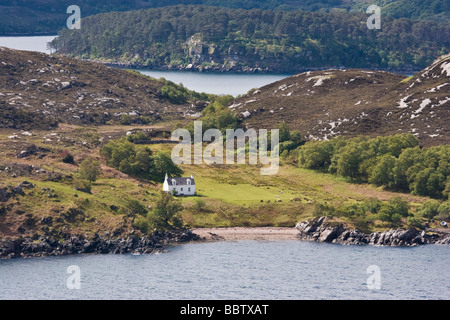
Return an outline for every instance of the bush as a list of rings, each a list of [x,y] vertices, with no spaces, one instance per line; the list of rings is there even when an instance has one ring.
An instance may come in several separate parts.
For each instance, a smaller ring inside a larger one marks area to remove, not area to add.
[[[200,199],[195,199],[194,202],[194,208],[197,212],[201,212],[205,210],[206,206],[206,202],[204,200]]]
[[[136,200],[130,200],[126,206],[125,210],[127,215],[131,217],[141,216],[145,216],[146,215],[148,211],[143,204]]]
[[[93,182],[97,180],[101,173],[101,168],[100,164],[97,160],[91,159],[86,159],[81,162],[79,169],[79,174],[80,178],[84,180],[88,180],[91,182]]]
[[[409,202],[405,198],[399,197],[395,197],[388,200],[388,204],[392,206],[395,212],[393,213],[398,214],[403,217],[407,217],[409,214]]]
[[[382,221],[386,222],[390,222],[396,224],[400,223],[402,217],[407,217],[409,214],[409,204],[407,200],[401,197],[395,197],[390,199],[387,203],[382,204],[381,208],[379,210],[378,214],[378,218]]]
[[[370,198],[366,200],[365,199],[363,204],[365,211],[373,214],[377,214],[381,208],[383,204],[382,201],[376,198]]]
[[[130,125],[132,124],[134,120],[131,116],[126,114],[122,114],[121,117],[120,123],[123,125]]]
[[[440,206],[440,203],[436,200],[426,200],[418,210],[418,214],[419,214],[423,217],[428,219],[432,219],[439,214],[438,210]]]
[[[74,188],[75,190],[87,193],[91,193],[91,182],[88,180],[79,179],[75,179],[74,182]]]
[[[329,217],[333,217],[335,213],[335,208],[328,206],[324,204],[317,204],[314,206],[313,215],[315,217],[319,217],[324,216]]]
[[[383,204],[383,205],[379,211],[378,216],[378,218],[382,221],[386,222],[390,222],[392,221],[392,217],[395,213],[395,210],[393,206],[389,204]]]
[[[445,201],[439,206],[438,211],[438,216],[436,216],[437,219],[444,220],[449,220],[450,218],[450,201]]]
[[[417,228],[422,229],[423,227],[421,222],[420,219],[416,218],[412,216],[411,216],[407,218],[407,222],[409,227],[413,228]]]
[[[74,159],[73,155],[71,155],[68,151],[65,151],[61,152],[61,161],[64,163],[72,164],[74,163]]]
[[[134,228],[135,228],[140,231],[144,234],[148,234],[151,226],[150,225],[149,221],[146,217],[142,216],[137,216],[139,217],[136,217],[132,224]]]
[[[132,142],[132,143],[139,140],[148,140],[148,136],[142,131],[140,131],[133,134],[126,136],[127,141]]]
[[[179,214],[183,207],[180,201],[175,199],[170,193],[166,192],[161,192],[160,198],[158,199],[154,208],[150,216],[152,222],[155,227],[159,230],[168,230],[179,229],[183,227],[183,222]]]

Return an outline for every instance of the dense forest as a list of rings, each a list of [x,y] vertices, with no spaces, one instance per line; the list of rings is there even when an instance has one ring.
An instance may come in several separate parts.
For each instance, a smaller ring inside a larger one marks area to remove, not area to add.
[[[448,53],[450,46],[450,22],[442,23],[419,20],[384,18],[381,30],[371,30],[366,27],[367,14],[339,12],[275,11],[255,9],[251,10],[217,8],[202,6],[175,6],[153,9],[123,12],[113,12],[84,18],[82,30],[62,30],[52,45],[61,53],[88,59],[95,59],[117,63],[124,63],[159,68],[168,66],[177,69],[190,68],[200,70],[227,71],[244,71],[299,72],[305,69],[338,67],[353,68],[378,68],[394,70],[416,70],[424,68],[440,55]]]
[[[0,34],[31,34],[54,33],[65,27],[68,16],[65,11],[69,5],[77,4],[81,9],[82,17],[113,11],[124,11],[178,5],[200,5],[215,6],[239,9],[258,9],[290,11],[294,10],[315,11],[344,11],[365,12],[369,4],[365,0],[226,0],[137,0],[125,1],[113,0],[105,1],[79,0],[75,3],[71,0],[2,0],[0,4]],[[381,9],[383,15],[400,18],[425,19],[444,22],[450,20],[450,3],[446,0],[372,0],[370,4],[377,4]]]

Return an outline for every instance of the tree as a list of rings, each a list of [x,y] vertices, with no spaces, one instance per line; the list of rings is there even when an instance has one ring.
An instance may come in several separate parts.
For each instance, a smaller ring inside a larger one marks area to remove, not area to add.
[[[182,206],[180,201],[176,199],[168,192],[164,192],[162,191],[151,214],[152,219],[154,224],[157,229],[162,230],[169,230],[182,228],[183,222],[178,213],[183,210],[183,206]]]
[[[180,176],[183,172],[172,160],[170,155],[166,153],[159,153],[154,156],[151,150],[147,147],[136,146],[125,139],[117,140],[111,141],[101,148],[100,153],[105,159],[107,164],[126,174],[136,177],[149,180],[154,180],[162,182],[166,173],[172,176]]]
[[[175,164],[172,160],[170,155],[166,153],[158,153],[154,158],[154,163],[155,179],[158,181],[163,181],[166,173],[170,176],[180,176],[183,172],[183,170]]]
[[[279,131],[279,142],[281,143],[287,141],[289,141],[291,138],[291,134],[288,126],[285,122],[281,122],[277,127],[277,128]]]
[[[345,177],[349,177],[352,181],[358,178],[360,173],[359,168],[362,161],[361,156],[362,153],[360,148],[356,145],[350,145],[345,148],[345,151],[342,152],[337,163],[337,174]]]
[[[394,183],[394,175],[393,170],[395,166],[396,160],[395,156],[388,155],[384,155],[379,160],[373,169],[369,178],[369,182],[379,186],[393,187]]]
[[[313,169],[322,169],[327,170],[331,163],[331,159],[333,155],[333,147],[330,141],[309,141],[304,145],[300,148],[299,155],[299,165],[304,168]]]
[[[300,146],[303,142],[301,135],[301,134],[298,130],[294,130],[290,132],[290,139],[296,146]]]
[[[119,140],[112,140],[102,147],[99,153],[106,159],[106,163],[114,168],[119,169],[121,165],[123,166],[127,165],[123,162],[129,162],[130,157],[134,156],[135,154],[134,146],[131,142],[127,141]]]
[[[96,160],[88,158],[82,161],[79,168],[79,174],[81,179],[87,180],[91,182],[95,182],[99,176],[100,176],[102,171],[101,169],[100,162]]]

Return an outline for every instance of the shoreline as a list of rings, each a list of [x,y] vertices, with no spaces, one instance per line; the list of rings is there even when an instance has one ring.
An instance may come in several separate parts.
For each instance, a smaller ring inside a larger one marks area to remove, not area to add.
[[[219,241],[230,242],[246,240],[255,241],[306,241],[332,243],[346,245],[369,245],[399,247],[425,245],[429,244],[450,245],[450,232],[437,232],[442,234],[428,234],[424,231],[420,232],[415,229],[392,229],[388,231],[368,234],[352,229],[347,229],[344,225],[332,226],[327,223],[325,216],[311,220],[298,223],[296,227],[233,227],[211,228],[195,228],[174,233],[168,232],[158,232],[149,236],[139,236],[131,235],[125,238],[104,238],[98,235],[92,239],[87,239],[81,236],[73,236],[62,242],[49,237],[34,238],[0,239],[0,259],[54,256],[85,254],[140,254],[160,252],[167,246],[192,242],[215,242]]]
[[[299,240],[299,231],[294,227],[225,227],[223,228],[196,228],[191,230],[193,234],[198,235],[202,241],[228,241],[251,240],[273,241],[278,240]]]

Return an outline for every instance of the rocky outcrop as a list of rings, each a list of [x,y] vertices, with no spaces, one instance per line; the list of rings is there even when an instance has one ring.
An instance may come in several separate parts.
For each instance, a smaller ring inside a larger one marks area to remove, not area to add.
[[[138,254],[153,253],[163,250],[164,246],[169,244],[186,242],[200,239],[197,235],[188,230],[177,232],[154,232],[152,235],[139,237],[133,234],[126,238],[112,238],[96,235],[92,238],[88,239],[81,236],[71,236],[62,242],[50,237],[22,237],[12,240],[6,240],[0,241],[0,258],[36,257],[49,256],[57,256],[75,254],[124,254],[129,253]]]
[[[355,244],[359,245],[366,244],[385,246],[413,246],[425,244],[450,244],[450,233],[440,235],[436,233],[430,234],[424,231],[419,231],[416,229],[393,229],[384,232],[366,233],[361,232],[356,229],[351,229],[342,223],[338,224],[329,222],[327,217],[322,217],[298,223],[296,227],[299,231],[299,238],[303,240],[344,244]]]

